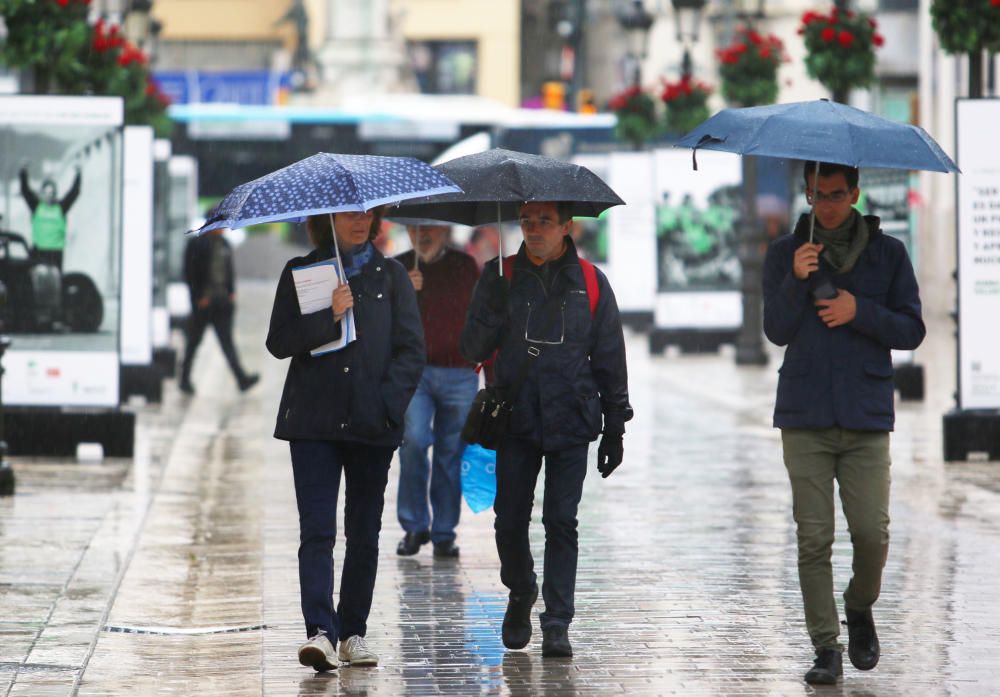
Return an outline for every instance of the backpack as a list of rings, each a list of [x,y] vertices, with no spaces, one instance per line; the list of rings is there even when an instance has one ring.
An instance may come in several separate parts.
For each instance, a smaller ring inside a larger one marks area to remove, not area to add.
[[[599,286],[595,267],[592,263],[585,259],[579,257],[578,261],[582,271],[592,319],[595,316],[600,297]],[[514,262],[516,255],[513,255],[503,258],[503,275],[509,282],[512,278]]]

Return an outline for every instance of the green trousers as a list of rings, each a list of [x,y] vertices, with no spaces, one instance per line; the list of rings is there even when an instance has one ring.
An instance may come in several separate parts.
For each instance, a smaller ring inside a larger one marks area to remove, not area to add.
[[[815,649],[839,648],[840,623],[833,588],[831,557],[835,526],[834,483],[836,479],[853,549],[853,576],[843,596],[845,607],[859,611],[867,610],[878,599],[888,548],[890,470],[889,433],[882,431],[860,431],[837,428],[821,429],[782,429],[784,461],[790,478],[793,501],[793,513],[797,528],[798,569],[808,631]]]

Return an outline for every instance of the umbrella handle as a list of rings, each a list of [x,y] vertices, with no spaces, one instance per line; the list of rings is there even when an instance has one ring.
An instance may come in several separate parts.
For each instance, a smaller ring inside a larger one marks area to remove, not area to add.
[[[340,277],[341,283],[347,282],[346,273],[344,269],[336,234],[334,220],[334,213],[329,214],[333,242],[338,268],[338,276]]]
[[[498,226],[497,230],[498,234],[498,275],[502,277],[503,275],[503,270],[502,265],[503,261],[502,238],[502,225],[501,202],[497,200],[497,214]]]
[[[809,243],[812,244],[814,239],[815,217],[815,195],[814,197],[814,201],[811,206],[810,220]],[[819,168],[819,160],[816,160],[814,175],[813,185],[814,187],[818,184]]]

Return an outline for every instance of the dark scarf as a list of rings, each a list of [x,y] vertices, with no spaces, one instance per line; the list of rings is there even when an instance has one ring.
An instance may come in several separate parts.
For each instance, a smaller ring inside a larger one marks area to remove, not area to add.
[[[834,269],[837,273],[842,274],[850,272],[861,255],[869,240],[869,231],[863,216],[856,209],[852,209],[851,213],[845,221],[836,229],[828,230],[817,224],[814,230],[814,240],[824,245],[822,256]]]

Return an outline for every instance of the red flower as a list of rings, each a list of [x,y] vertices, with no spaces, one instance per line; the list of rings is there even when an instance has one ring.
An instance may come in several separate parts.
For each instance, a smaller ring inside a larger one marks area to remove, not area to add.
[[[754,44],[759,46],[762,42],[762,38],[757,32],[751,31],[749,34],[749,38],[750,42]]]
[[[876,33],[873,37],[873,43],[876,47],[880,47],[884,45],[884,37],[881,35]],[[1000,0],[992,0],[995,5],[1000,5]]]
[[[828,26],[823,29],[821,33],[821,37],[823,41],[828,42],[832,42],[835,36],[835,32],[833,28]]]
[[[868,21],[869,26],[873,29],[877,27],[877,21],[873,18],[869,17],[867,21]],[[995,5],[997,0],[994,0]]]
[[[1000,0],[991,0],[991,6],[996,7],[1000,7]]]
[[[802,24],[807,25],[821,18],[821,15],[813,11],[805,11],[801,17]]]
[[[743,43],[737,43],[732,46],[732,50],[737,56],[747,51],[747,45]]]
[[[850,32],[846,31],[841,31],[838,36],[838,41],[842,47],[846,48],[850,47],[854,40],[854,36]]]
[[[770,58],[771,54],[771,49],[766,46],[759,48],[759,53],[760,57],[766,59]]]
[[[62,7],[66,7],[68,5],[69,1],[70,0],[56,0],[58,4]]]

